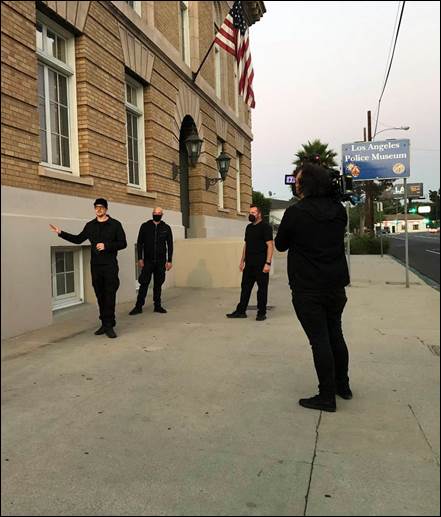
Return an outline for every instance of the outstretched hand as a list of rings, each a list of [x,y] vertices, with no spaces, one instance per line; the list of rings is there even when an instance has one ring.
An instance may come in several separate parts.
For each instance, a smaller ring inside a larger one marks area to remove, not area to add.
[[[61,229],[58,227],[54,225],[50,224],[49,224],[51,231],[55,232],[55,233],[59,234],[61,233]]]

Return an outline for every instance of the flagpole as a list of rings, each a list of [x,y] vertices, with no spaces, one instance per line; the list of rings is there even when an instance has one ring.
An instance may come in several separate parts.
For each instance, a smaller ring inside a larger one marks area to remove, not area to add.
[[[209,54],[215,42],[215,39],[214,39],[211,44],[209,48],[206,53],[206,54],[204,58],[200,64],[196,72],[193,73],[193,81],[194,83],[199,73]]]

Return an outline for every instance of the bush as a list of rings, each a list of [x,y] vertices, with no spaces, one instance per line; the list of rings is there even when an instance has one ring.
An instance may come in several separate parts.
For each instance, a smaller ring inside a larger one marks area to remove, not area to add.
[[[351,237],[350,243],[350,247],[351,255],[368,254],[381,254],[381,247],[380,238],[374,237],[367,235],[363,236],[357,236]],[[389,248],[389,242],[387,238],[383,238],[383,253],[387,253]]]

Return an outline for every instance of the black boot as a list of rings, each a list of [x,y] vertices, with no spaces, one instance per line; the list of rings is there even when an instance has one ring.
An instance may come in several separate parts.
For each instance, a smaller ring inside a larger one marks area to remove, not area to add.
[[[136,305],[135,306],[129,313],[129,315],[134,315],[139,314],[143,312],[142,310],[142,306]]]
[[[346,386],[338,387],[337,386],[336,393],[338,395],[345,400],[349,400],[352,399],[353,395],[349,385]]]
[[[105,334],[110,338],[116,338],[117,336],[113,328],[111,327],[105,329]]]
[[[101,335],[105,333],[105,328],[106,327],[102,326],[93,333],[96,335]]]
[[[236,310],[226,315],[229,318],[247,318],[247,314],[245,313],[240,312]]]
[[[320,395],[317,395],[310,398],[299,399],[299,404],[303,407],[307,408],[330,412],[336,412],[336,405],[335,398],[329,397],[324,397]]]
[[[154,308],[154,312],[160,313],[164,314],[167,313],[167,310],[163,308],[163,307],[159,305],[160,306],[155,306]]]

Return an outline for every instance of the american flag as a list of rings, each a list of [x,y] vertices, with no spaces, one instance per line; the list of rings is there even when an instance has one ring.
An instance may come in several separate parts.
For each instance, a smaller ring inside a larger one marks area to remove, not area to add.
[[[252,84],[254,75],[249,46],[249,29],[244,17],[242,3],[241,1],[235,1],[233,6],[226,17],[215,38],[215,43],[235,57],[237,62],[238,70],[238,79],[239,93],[249,107],[254,108],[255,104],[254,93],[252,88]]]

